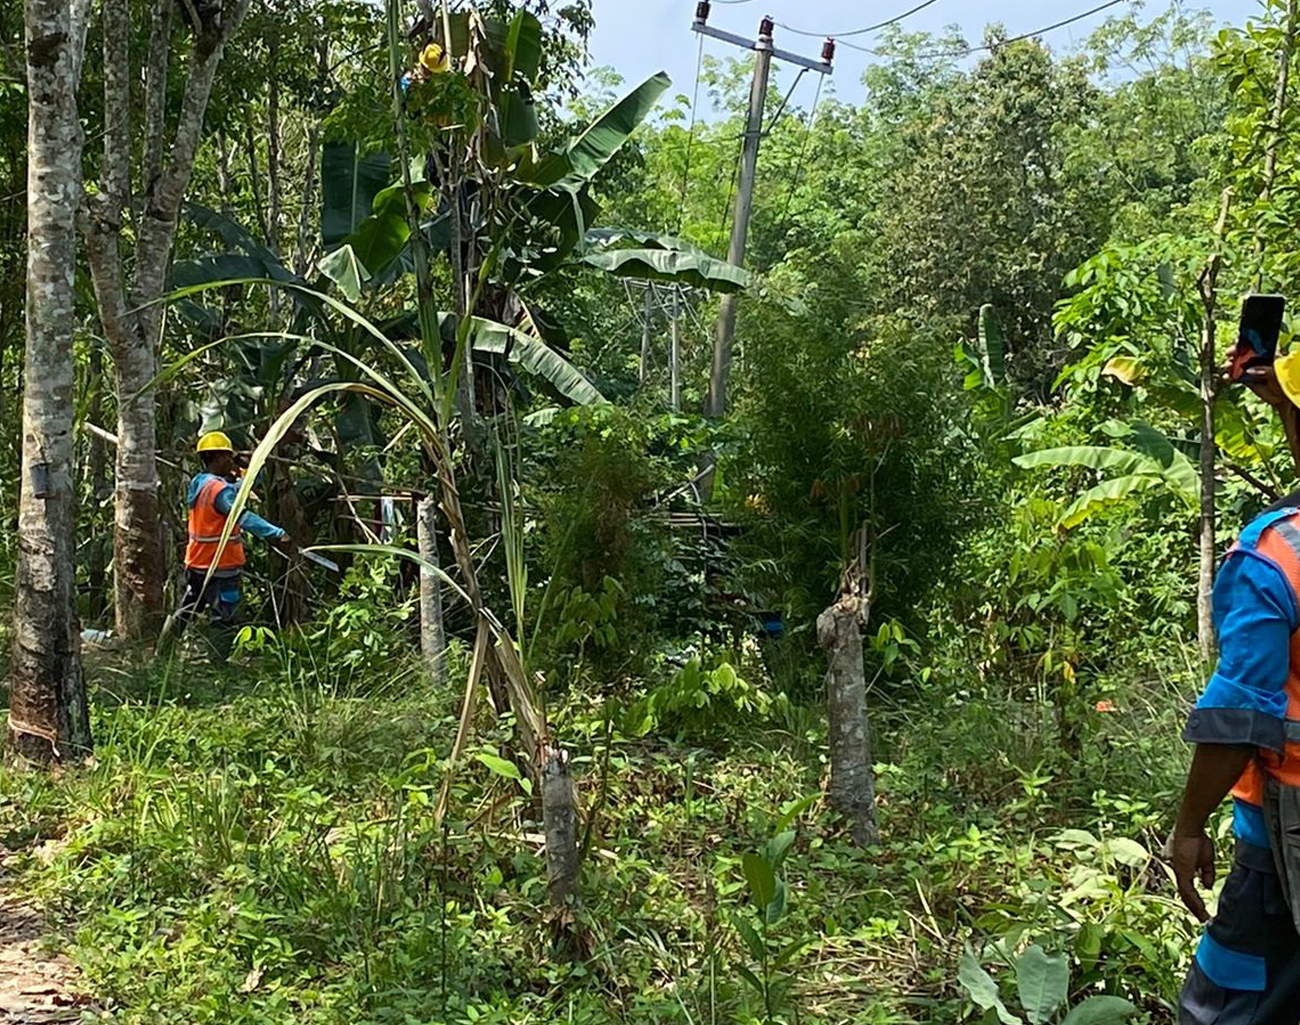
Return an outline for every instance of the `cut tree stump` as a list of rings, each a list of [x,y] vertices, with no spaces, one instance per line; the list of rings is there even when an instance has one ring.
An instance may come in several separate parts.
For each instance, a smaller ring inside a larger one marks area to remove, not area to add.
[[[861,847],[877,845],[880,838],[875,812],[875,799],[867,706],[862,634],[869,617],[870,599],[861,595],[855,572],[849,571],[839,599],[817,618],[818,641],[826,653],[828,669],[826,678],[831,771],[828,797],[831,807],[848,820],[854,842]]]

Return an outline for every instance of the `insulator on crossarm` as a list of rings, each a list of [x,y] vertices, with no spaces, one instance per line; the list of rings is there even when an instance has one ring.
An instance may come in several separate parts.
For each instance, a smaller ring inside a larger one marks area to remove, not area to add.
[[[836,51],[836,44],[833,38],[828,37],[825,41],[822,50],[822,59],[823,63],[829,65],[833,63]]]
[[[769,16],[765,16],[760,22],[759,35],[761,39],[771,39],[774,33],[775,23],[773,17]]]
[[[703,24],[707,23],[711,10],[711,5],[709,0],[701,0],[697,3],[695,19],[697,23]]]

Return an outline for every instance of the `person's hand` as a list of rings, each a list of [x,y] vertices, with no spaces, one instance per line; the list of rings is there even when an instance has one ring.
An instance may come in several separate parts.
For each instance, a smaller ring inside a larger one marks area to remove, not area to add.
[[[1201,922],[1207,921],[1209,917],[1204,901],[1196,887],[1197,879],[1206,890],[1213,886],[1215,879],[1215,854],[1213,841],[1202,831],[1194,835],[1185,836],[1176,834],[1170,837],[1165,852],[1172,866],[1180,898],[1189,911]]]
[[[1278,380],[1276,370],[1273,365],[1250,368],[1243,371],[1239,379],[1233,378],[1233,367],[1238,358],[1238,343],[1234,343],[1227,353],[1221,372],[1225,381],[1244,384],[1265,402],[1276,409],[1283,410],[1291,404]]]

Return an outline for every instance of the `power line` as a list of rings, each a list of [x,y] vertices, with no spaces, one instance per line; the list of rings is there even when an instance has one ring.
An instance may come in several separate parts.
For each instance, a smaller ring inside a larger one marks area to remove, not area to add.
[[[1084,12],[1044,27],[991,43],[957,49],[942,51],[927,51],[910,55],[891,53],[855,44],[843,39],[837,39],[838,44],[872,56],[887,57],[904,57],[908,59],[930,59],[961,58],[982,52],[991,52],[999,47],[1039,36],[1073,24],[1113,7],[1131,0],[1110,0]]]
[[[840,33],[817,32],[799,29],[784,23],[778,23],[780,27],[795,34],[811,37],[827,37],[839,40],[845,38],[869,33],[880,30],[898,23],[910,16],[933,5],[939,0],[925,0],[910,9],[889,19],[873,25]]]
[[[680,201],[676,229],[679,234],[686,207],[689,191],[691,159],[696,123],[696,112],[698,100],[705,37],[701,34],[699,43],[692,101],[690,127],[687,140]]]
[[[914,55],[918,58],[935,58],[964,57],[979,52],[991,51],[1001,46],[1033,38],[1078,22],[1129,0],[1111,0],[1074,16],[1036,30],[1028,32],[989,44],[985,44],[960,50],[926,52]]]
[[[822,89],[826,76],[820,76],[818,82],[813,104],[804,127],[804,133],[795,174],[791,181],[784,205],[782,216],[782,224],[788,227],[791,202],[801,181],[805,161],[820,101]]]

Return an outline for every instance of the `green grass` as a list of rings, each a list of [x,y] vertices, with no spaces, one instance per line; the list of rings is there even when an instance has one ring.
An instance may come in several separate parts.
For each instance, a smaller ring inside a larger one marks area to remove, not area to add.
[[[607,789],[583,875],[585,956],[568,962],[554,956],[535,801],[474,759],[462,765],[445,829],[435,827],[432,811],[455,721],[456,693],[430,690],[409,665],[393,665],[385,681],[338,683],[329,668],[280,653],[259,655],[245,673],[216,676],[197,666],[155,677],[99,666],[94,762],[55,777],[6,769],[0,777],[0,844],[21,852],[21,884],[39,897],[112,1021],[124,1023],[366,1023],[559,1022],[700,1023],[762,1021],[761,1003],[741,977],[752,962],[734,922],[748,907],[741,859],[768,841],[784,808],[820,789],[825,768],[820,710],[776,700],[768,716],[705,716],[698,732],[678,723],[674,737],[621,738],[614,732]],[[970,941],[996,966],[995,938],[1071,951],[1078,985],[1126,993],[1162,1023],[1195,935],[1158,869],[1135,864],[1106,842],[1121,836],[1154,845],[1182,766],[1168,761],[1177,715],[1160,694],[1134,684],[1122,706],[1163,710],[1100,721],[1081,762],[1052,752],[1050,715],[1042,708],[961,697],[956,685],[931,682],[929,694],[877,715],[883,849],[856,851],[816,803],[797,816],[798,839],[784,867],[790,907],[772,935],[803,947],[782,976],[775,1021],[851,1023],[955,1021],[965,1007],[955,981],[957,956]],[[597,705],[552,698],[552,716],[574,754],[585,804],[593,804],[603,764],[605,724]],[[1063,827],[1092,830],[1098,842],[1059,839]],[[503,740],[485,721],[480,745]]]

